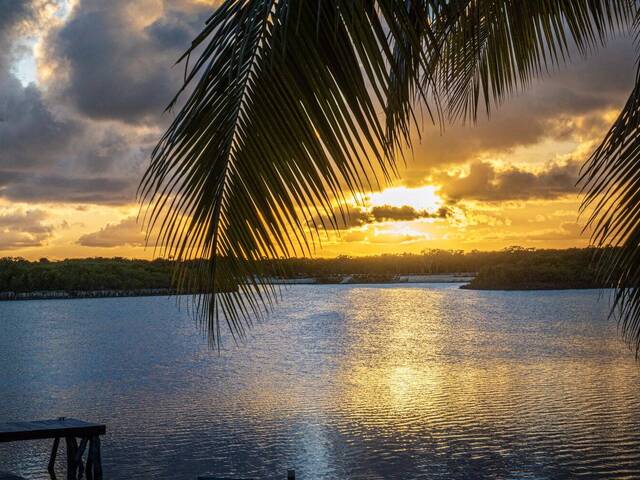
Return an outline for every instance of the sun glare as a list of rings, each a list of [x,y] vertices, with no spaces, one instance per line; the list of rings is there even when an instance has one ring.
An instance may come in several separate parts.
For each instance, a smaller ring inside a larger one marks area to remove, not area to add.
[[[372,193],[368,196],[371,206],[380,206],[387,205],[397,207],[410,206],[418,210],[425,210],[432,212],[443,206],[444,202],[437,194],[437,187],[431,185],[415,188],[399,187],[389,188],[379,192]]]

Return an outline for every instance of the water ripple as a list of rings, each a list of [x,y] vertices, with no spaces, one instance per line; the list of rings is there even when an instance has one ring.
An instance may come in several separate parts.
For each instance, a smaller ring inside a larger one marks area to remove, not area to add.
[[[151,298],[0,303],[0,385],[1,389],[0,420],[74,416],[105,422],[109,427],[102,448],[107,479],[192,479],[204,473],[283,479],[288,468],[294,468],[301,479],[471,478],[522,479],[603,478],[640,478],[640,370],[606,318],[607,305],[592,291],[536,292],[472,292],[448,286],[300,286],[291,287],[270,321],[255,328],[247,345],[211,353],[192,320],[169,299]],[[47,442],[0,445],[0,469],[12,470],[34,479],[46,479]]]

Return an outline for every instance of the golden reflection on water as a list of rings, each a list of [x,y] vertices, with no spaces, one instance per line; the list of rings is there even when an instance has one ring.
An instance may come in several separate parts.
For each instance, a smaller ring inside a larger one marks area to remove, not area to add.
[[[546,342],[545,337],[534,332],[492,332],[492,319],[485,319],[485,324],[458,317],[461,312],[451,309],[450,291],[433,291],[416,300],[415,291],[399,289],[353,289],[343,307],[350,312],[347,335],[352,341],[336,382],[341,388],[335,402],[342,415],[396,436],[426,430],[435,436],[450,435],[451,430],[472,429],[467,441],[483,442],[482,429],[490,437],[492,433],[508,435],[531,434],[564,436],[566,442],[584,444],[585,427],[591,440],[622,436],[635,416],[631,403],[637,402],[635,387],[629,380],[629,362],[608,363],[598,356],[583,358],[563,358],[562,353],[547,352],[543,355],[530,357],[526,343]],[[588,351],[608,340],[588,338],[574,339],[571,348]],[[499,344],[505,336],[521,337],[522,344]],[[615,413],[605,398],[615,398],[619,404]],[[610,416],[619,419],[612,423]],[[507,356],[504,349],[512,349]]]
[[[400,464],[409,471],[432,471],[435,464],[448,474],[458,468],[467,473],[479,469],[498,478],[522,478],[544,465],[553,479],[586,472],[600,478],[624,478],[640,464],[640,439],[636,433],[640,418],[640,397],[636,389],[639,369],[613,331],[605,330],[593,318],[598,318],[579,297],[563,304],[552,296],[532,298],[444,289],[350,287],[316,300],[300,295],[288,307],[287,322],[299,323],[303,341],[292,351],[271,344],[252,368],[251,399],[243,403],[242,415],[251,415],[256,423],[270,423],[282,418],[298,425],[295,460],[302,472],[324,472],[325,478],[340,477],[341,456],[350,451],[358,465],[359,478],[383,478],[380,465]],[[269,357],[285,356],[288,362],[271,369]],[[376,455],[375,468],[359,458]]]
[[[402,290],[381,291],[374,303],[363,302],[361,298],[347,299],[347,308],[351,313],[351,322],[347,327],[353,330],[354,341],[347,362],[343,367],[340,384],[344,385],[340,403],[353,413],[366,412],[364,419],[369,418],[376,422],[382,418],[416,408],[433,409],[435,399],[443,385],[442,376],[431,360],[442,348],[442,338],[430,319],[416,318],[412,311],[413,307]],[[437,311],[439,293],[435,292],[427,298],[429,304],[422,307],[427,311]],[[363,295],[363,291],[353,291],[349,294],[358,297]],[[395,424],[393,428],[403,428],[403,424]],[[404,313],[399,309],[400,304]]]

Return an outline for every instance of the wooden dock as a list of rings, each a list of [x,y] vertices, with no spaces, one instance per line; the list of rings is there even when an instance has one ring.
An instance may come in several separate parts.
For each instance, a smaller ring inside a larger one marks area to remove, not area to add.
[[[61,417],[54,420],[46,420],[0,423],[0,443],[45,439],[50,439],[54,440],[48,467],[48,471],[54,476],[55,462],[59,445],[60,438],[64,438],[66,443],[67,463],[67,480],[78,480],[86,473],[87,480],[102,480],[102,470],[100,446],[100,436],[106,434],[106,425],[93,423],[70,418]],[[23,480],[18,476],[12,474],[0,474],[0,480]],[[88,446],[88,452],[85,464],[82,458]]]

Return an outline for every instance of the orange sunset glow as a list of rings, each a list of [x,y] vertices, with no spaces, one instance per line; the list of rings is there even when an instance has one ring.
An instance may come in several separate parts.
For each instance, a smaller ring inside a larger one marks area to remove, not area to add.
[[[0,480],[56,479],[259,480],[640,479],[640,0],[0,0]]]
[[[170,2],[139,0],[101,16],[100,25],[91,25],[91,16],[102,13],[103,4],[66,1],[48,3],[36,21],[18,22],[3,34],[10,48],[0,58],[0,84],[6,100],[0,104],[0,114],[10,117],[17,110],[32,112],[19,122],[0,124],[0,256],[20,256],[30,259],[105,256],[153,258],[153,248],[145,248],[144,234],[137,220],[136,189],[153,148],[172,116],[161,112],[180,85],[181,73],[171,67],[209,13],[211,2],[185,0]],[[576,186],[579,170],[623,104],[634,77],[632,40],[623,36],[589,59],[579,59],[534,85],[491,113],[490,122],[482,115],[476,125],[457,123],[443,130],[425,120],[423,131],[396,177],[378,191],[362,192],[362,199],[354,200],[351,209],[367,218],[328,232],[315,255],[322,256],[415,252],[433,248],[472,250],[500,249],[512,245],[562,248],[589,244],[578,215],[580,200]],[[86,39],[85,46],[74,40],[78,35]]]

